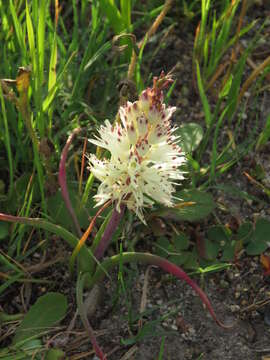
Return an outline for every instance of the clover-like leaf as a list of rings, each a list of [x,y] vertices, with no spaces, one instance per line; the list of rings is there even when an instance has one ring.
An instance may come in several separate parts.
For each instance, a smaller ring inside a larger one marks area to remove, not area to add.
[[[246,248],[246,251],[248,255],[258,255],[262,253],[269,247],[270,239],[270,222],[266,219],[262,218],[257,220],[254,231],[250,238],[250,240]]]

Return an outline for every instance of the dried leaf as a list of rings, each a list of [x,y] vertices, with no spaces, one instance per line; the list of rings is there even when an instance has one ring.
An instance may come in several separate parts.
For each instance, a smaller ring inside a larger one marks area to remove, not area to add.
[[[25,68],[21,68],[20,67],[18,76],[16,78],[16,86],[19,93],[26,93],[28,90],[30,82],[30,76],[31,72],[27,69]]]
[[[266,255],[262,254],[260,256],[260,261],[265,271],[264,270],[264,275],[267,276],[269,276],[270,274],[270,257]]]

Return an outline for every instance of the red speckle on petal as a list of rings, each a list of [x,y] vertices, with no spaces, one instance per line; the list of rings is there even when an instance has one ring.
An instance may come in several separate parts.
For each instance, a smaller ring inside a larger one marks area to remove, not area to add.
[[[146,101],[148,98],[148,96],[147,91],[144,91],[142,94],[143,97]]]

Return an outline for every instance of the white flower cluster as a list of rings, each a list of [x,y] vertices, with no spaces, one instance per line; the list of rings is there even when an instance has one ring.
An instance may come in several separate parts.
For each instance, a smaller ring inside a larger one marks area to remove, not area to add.
[[[121,122],[113,125],[106,119],[105,125],[100,127],[98,139],[91,139],[90,142],[109,151],[111,155],[108,159],[98,159],[94,154],[90,155],[90,169],[94,176],[102,182],[95,197],[99,206],[110,200],[114,200],[117,208],[120,212],[120,204],[124,203],[127,207],[135,212],[144,223],[143,208],[153,206],[154,200],[168,207],[173,207],[174,180],[183,180],[183,173],[179,168],[185,161],[185,157],[178,144],[179,138],[173,134],[176,129],[171,127],[170,119],[176,107],[166,107],[163,103],[163,95],[156,78],[153,87],[145,90],[141,93],[138,101],[132,103],[128,102],[124,107],[120,107],[119,113]]]

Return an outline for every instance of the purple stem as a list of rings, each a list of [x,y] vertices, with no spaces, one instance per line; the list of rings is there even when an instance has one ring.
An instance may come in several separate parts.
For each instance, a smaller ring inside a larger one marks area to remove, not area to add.
[[[66,143],[63,149],[59,166],[59,170],[58,181],[61,189],[61,193],[67,209],[70,214],[78,235],[81,238],[82,234],[79,223],[71,203],[67,187],[66,178],[66,161],[69,148],[72,142],[75,135],[80,132],[81,128],[75,128],[68,138]]]
[[[94,331],[88,320],[87,316],[84,312],[82,315],[81,313],[81,319],[83,323],[87,333],[89,337],[94,350],[97,357],[101,360],[107,360],[107,358],[98,344]]]
[[[109,222],[106,227],[106,228],[98,245],[94,252],[94,256],[99,260],[103,257],[106,250],[114,233],[118,226],[124,214],[125,210],[125,205],[121,204],[120,207],[120,211],[119,213],[115,207]]]
[[[105,260],[101,264],[101,266],[97,268],[96,272],[92,278],[90,286],[102,280],[106,273],[113,267],[119,264],[120,261],[124,263],[141,262],[150,265],[154,265],[159,267],[165,271],[177,277],[178,279],[183,280],[197,293],[202,301],[206,306],[208,310],[212,317],[219,326],[223,328],[228,329],[232,328],[234,324],[230,325],[226,325],[221,322],[217,317],[211,304],[207,296],[204,292],[186,273],[186,272],[176,265],[161,257],[148,253],[128,252],[117,255]]]
[[[160,258],[154,262],[154,263],[165,271],[175,276],[180,279],[184,280],[199,296],[207,308],[212,317],[219,326],[225,328],[229,328],[232,326],[227,326],[225,325],[218,319],[208,298],[202,289],[188,276],[186,272],[181,269],[181,268],[165,259]]]

